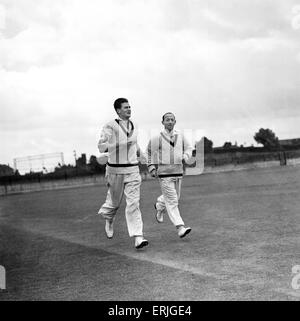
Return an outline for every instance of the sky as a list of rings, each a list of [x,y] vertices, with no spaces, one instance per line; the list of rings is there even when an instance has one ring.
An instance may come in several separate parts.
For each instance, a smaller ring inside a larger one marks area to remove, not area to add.
[[[176,115],[178,129],[193,131],[197,137],[205,136],[212,140],[215,146],[221,146],[227,141],[248,146],[256,143],[252,137],[261,128],[271,128],[280,139],[300,137],[300,0],[78,0],[0,0],[0,164],[13,165],[13,159],[33,155],[62,152],[66,163],[74,164],[74,150],[78,158],[84,152],[89,156],[98,154],[97,144],[102,126],[108,121],[116,117],[112,104],[117,97],[128,97],[132,110],[132,119],[138,123],[146,143],[148,131],[161,128],[161,115],[170,110]]]

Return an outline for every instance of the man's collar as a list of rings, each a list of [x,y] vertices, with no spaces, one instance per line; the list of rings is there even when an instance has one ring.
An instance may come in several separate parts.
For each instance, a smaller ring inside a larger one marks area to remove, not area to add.
[[[171,132],[170,132],[165,129],[164,128],[163,133],[169,136],[173,136],[178,133],[177,132],[174,128]]]

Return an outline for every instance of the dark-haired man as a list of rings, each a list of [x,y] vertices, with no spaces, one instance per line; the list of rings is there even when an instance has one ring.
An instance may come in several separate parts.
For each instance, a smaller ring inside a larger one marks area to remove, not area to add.
[[[129,236],[135,238],[135,247],[138,249],[148,245],[148,241],[143,236],[143,226],[142,217],[139,206],[141,178],[139,171],[137,156],[138,147],[137,142],[137,127],[135,123],[130,120],[131,114],[131,106],[126,98],[118,98],[114,103],[114,108],[118,116],[118,118],[111,121],[103,127],[98,145],[100,153],[106,153],[108,161],[106,167],[106,176],[108,188],[107,196],[105,202],[101,207],[98,213],[106,220],[105,225],[105,231],[108,238],[113,238],[113,225],[116,214],[124,193],[126,198],[126,204],[125,215]]]

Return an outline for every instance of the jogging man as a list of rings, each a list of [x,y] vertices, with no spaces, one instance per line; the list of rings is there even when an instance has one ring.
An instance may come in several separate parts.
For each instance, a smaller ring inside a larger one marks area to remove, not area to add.
[[[162,223],[164,219],[164,214],[167,213],[172,223],[176,226],[179,237],[183,238],[185,236],[191,231],[191,227],[186,227],[179,211],[178,205],[178,201],[180,197],[182,179],[183,175],[183,161],[187,161],[192,155],[192,147],[182,133],[178,132],[174,128],[176,121],[175,117],[173,113],[168,112],[162,116],[162,122],[164,129],[159,135],[151,139],[147,148],[147,161],[148,169],[152,177],[158,177],[161,188],[162,195],[158,197],[155,204],[156,214],[156,220],[160,223]]]
[[[139,206],[141,178],[139,171],[137,156],[138,147],[137,142],[137,128],[135,123],[130,120],[131,114],[131,108],[127,99],[123,98],[118,98],[114,103],[115,112],[118,114],[118,118],[109,122],[103,127],[98,145],[101,156],[107,156],[108,161],[106,167],[106,175],[108,190],[106,200],[98,212],[105,220],[105,230],[107,237],[111,239],[113,236],[113,225],[116,213],[120,205],[124,192],[126,199],[126,204],[125,215],[129,236],[135,238],[135,247],[138,249],[148,245],[148,241],[143,236],[143,226],[142,217]]]

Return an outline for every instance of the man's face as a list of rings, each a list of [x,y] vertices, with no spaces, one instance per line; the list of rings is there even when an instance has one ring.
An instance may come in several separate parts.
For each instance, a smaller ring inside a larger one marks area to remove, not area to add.
[[[121,119],[129,119],[131,116],[131,108],[128,102],[125,102],[121,104],[121,108],[119,109],[118,110],[118,114]]]
[[[164,116],[164,121],[163,119],[162,123],[164,126],[166,130],[171,131],[172,131],[176,123],[175,116],[173,114],[169,113]]]

